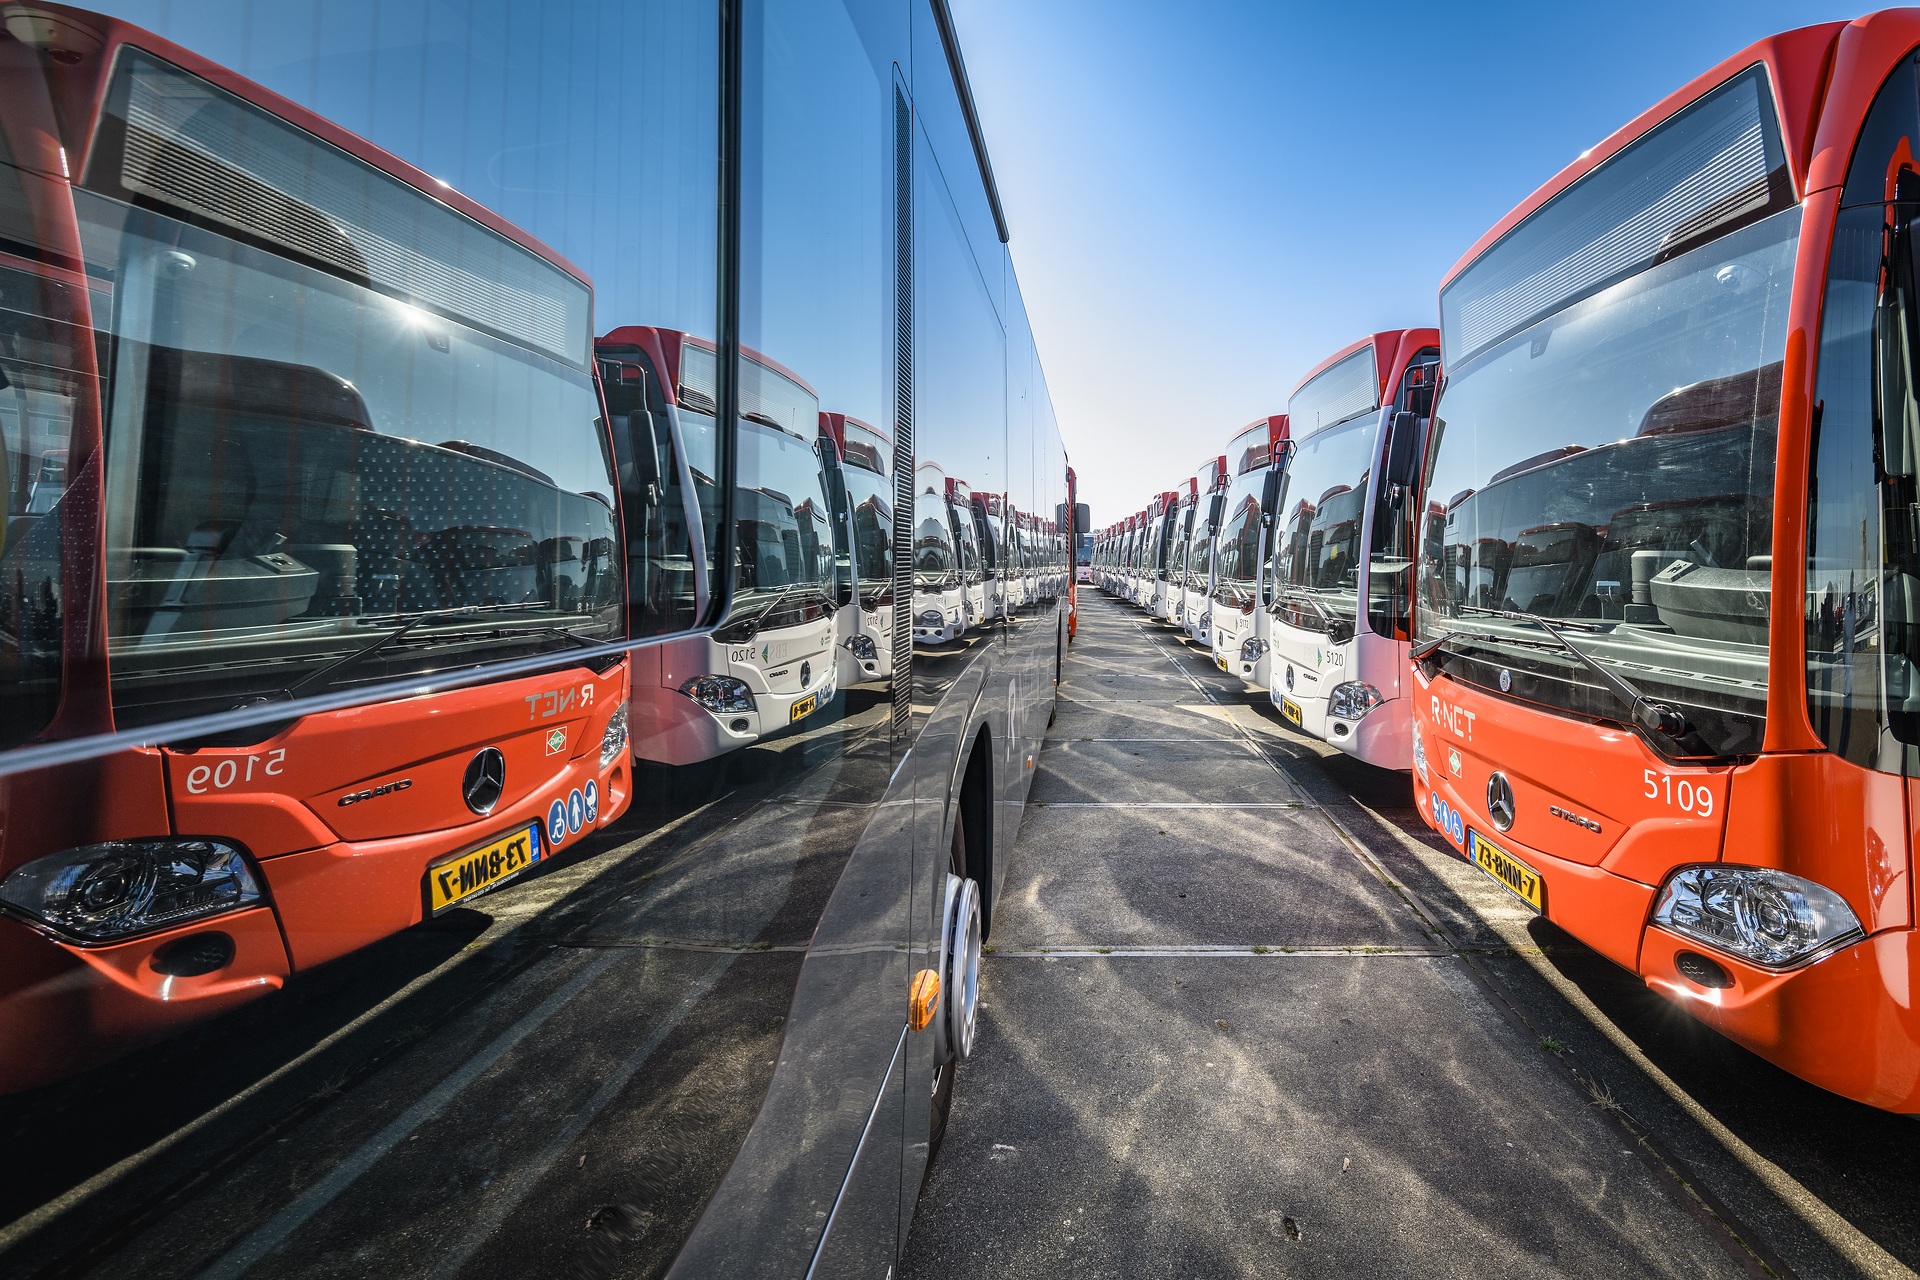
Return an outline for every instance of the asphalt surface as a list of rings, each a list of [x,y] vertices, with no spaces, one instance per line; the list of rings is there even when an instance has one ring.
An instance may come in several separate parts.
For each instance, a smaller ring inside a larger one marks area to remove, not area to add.
[[[958,1075],[953,1123],[920,1203],[901,1274],[914,1280],[951,1276],[1904,1276],[1920,1261],[1920,1122],[1855,1106],[1797,1081],[1694,1023],[1526,908],[1424,830],[1405,779],[1345,758],[1283,724],[1263,692],[1248,694],[1173,630],[1089,592],[985,961],[980,1038]]]

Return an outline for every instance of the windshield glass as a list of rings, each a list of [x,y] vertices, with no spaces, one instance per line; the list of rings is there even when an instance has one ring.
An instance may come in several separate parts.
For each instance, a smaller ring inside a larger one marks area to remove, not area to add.
[[[1428,499],[1416,589],[1418,636],[1428,638],[1450,629],[1538,638],[1538,629],[1472,617],[1471,607],[1515,610],[1593,623],[1569,637],[1648,694],[1678,704],[1716,752],[1739,753],[1758,749],[1766,696],[1774,442],[1798,211],[1790,209],[1637,274],[1527,327],[1451,372],[1430,444]],[[1446,661],[1451,674],[1482,684],[1513,666],[1514,694],[1581,713],[1620,718],[1620,706],[1585,669],[1549,652],[1492,645],[1484,661],[1471,655],[1477,640]]]
[[[923,483],[921,493],[915,498],[913,560],[916,591],[936,591],[958,586],[960,581],[958,560],[954,548],[946,501],[936,488]]]
[[[1188,561],[1187,584],[1190,588],[1204,592],[1208,587],[1214,551],[1215,519],[1223,504],[1223,495],[1217,493],[1204,499],[1196,511],[1195,522]]]
[[[1369,342],[1359,350],[1330,366],[1302,386],[1289,398],[1288,413],[1292,431],[1298,436],[1306,436],[1379,406],[1379,371],[1376,364],[1373,344]]]
[[[307,675],[411,624],[336,684],[386,679],[548,650],[577,638],[618,638],[624,577],[614,525],[612,463],[591,378],[584,369],[226,237],[85,192],[75,195],[89,264],[119,292],[95,317],[116,339],[107,369],[107,584],[113,704],[121,728],[289,693]],[[53,497],[50,481],[33,498]]]
[[[874,600],[890,591],[892,572],[892,524],[891,485],[885,478],[863,468],[849,466],[844,473],[851,508],[854,559],[862,598],[871,606]]]
[[[1281,493],[1274,561],[1275,615],[1294,627],[1326,631],[1331,618],[1356,618],[1362,527],[1378,439],[1379,415],[1367,413],[1297,442]]]
[[[726,620],[750,618],[758,630],[797,625],[820,618],[833,607],[836,568],[825,471],[817,454],[818,401],[804,386],[744,352],[740,360],[740,414],[736,434],[734,596]],[[719,443],[715,437],[713,392],[718,371],[715,351],[690,341],[682,347],[678,419],[707,529],[717,529],[720,518],[716,473],[719,468]]]
[[[735,610],[765,606],[769,598],[786,597],[762,623],[762,628],[794,624],[818,615],[804,606],[832,600],[834,569],[827,501],[816,446],[783,431],[751,420],[739,423],[735,525],[737,536]]]
[[[1253,600],[1263,554],[1262,499],[1270,466],[1240,471],[1230,482],[1223,501],[1218,553],[1217,586],[1223,600],[1236,606]],[[1239,458],[1256,443],[1266,445],[1267,431],[1264,423],[1258,431],[1244,433],[1229,444],[1228,458]]]

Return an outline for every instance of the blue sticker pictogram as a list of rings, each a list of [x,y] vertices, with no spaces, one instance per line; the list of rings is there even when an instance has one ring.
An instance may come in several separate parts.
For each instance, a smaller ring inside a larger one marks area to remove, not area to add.
[[[1460,813],[1454,809],[1436,792],[1432,797],[1433,810],[1436,826],[1457,845],[1464,845],[1466,837],[1464,821]]]
[[[556,799],[550,807],[547,819],[549,845],[557,848],[566,838],[568,831],[566,803]]]
[[[598,808],[598,794],[597,783],[590,780],[586,785],[584,793],[585,805],[585,819],[588,824],[597,822]]]
[[[576,788],[570,794],[566,802],[565,815],[569,834],[577,834],[581,829],[585,816],[585,804],[581,792]]]

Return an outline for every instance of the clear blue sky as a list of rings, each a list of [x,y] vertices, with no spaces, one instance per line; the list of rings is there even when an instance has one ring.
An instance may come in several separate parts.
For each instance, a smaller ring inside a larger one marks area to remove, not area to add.
[[[1435,323],[1438,278],[1480,234],[1575,156],[1691,77],[1766,34],[1866,11],[1811,2],[1646,0],[1593,4],[1291,4],[1246,0],[950,0],[1010,225],[1013,253],[1066,443],[1097,527],[1146,505],[1253,418],[1281,411],[1299,376],[1326,354],[1371,330]]]

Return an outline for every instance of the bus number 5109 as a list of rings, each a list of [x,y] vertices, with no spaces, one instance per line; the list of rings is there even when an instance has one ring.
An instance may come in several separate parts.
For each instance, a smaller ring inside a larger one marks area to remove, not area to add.
[[[1712,816],[1714,802],[1711,790],[1704,784],[1697,785],[1686,779],[1675,780],[1670,774],[1658,774],[1654,769],[1646,769],[1643,774],[1646,798],[1653,800],[1663,799],[1668,806],[1676,805],[1684,811],[1704,817]]]

